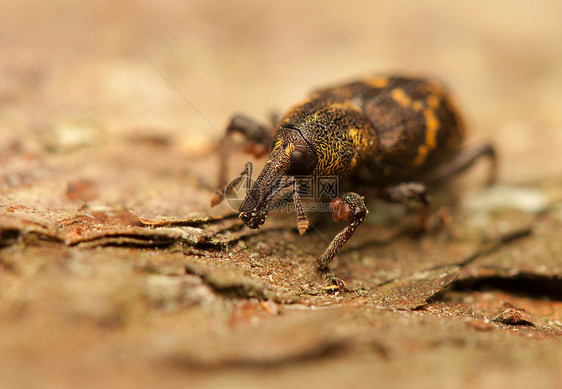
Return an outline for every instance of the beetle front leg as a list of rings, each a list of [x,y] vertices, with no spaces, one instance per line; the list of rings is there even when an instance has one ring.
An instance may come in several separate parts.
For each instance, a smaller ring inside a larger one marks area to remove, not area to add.
[[[299,192],[299,187],[297,179],[293,176],[289,176],[287,180],[283,183],[274,191],[270,194],[269,198],[273,198],[280,192],[287,187],[292,186],[293,196],[293,200],[295,208],[297,215],[297,228],[299,232],[299,235],[303,235],[307,230],[310,224],[305,212]]]
[[[235,115],[231,120],[227,128],[224,136],[220,143],[219,158],[219,177],[218,188],[224,187],[227,183],[227,166],[229,153],[233,146],[231,140],[232,134],[239,133],[244,136],[247,142],[244,149],[245,152],[250,154],[257,158],[261,157],[267,154],[272,140],[270,129],[255,120],[243,115]]]
[[[339,233],[335,237],[318,261],[318,269],[324,272],[334,257],[349,240],[352,236],[357,228],[365,219],[368,211],[365,205],[363,197],[356,193],[350,192],[345,195],[342,200],[339,198],[332,201],[330,205],[333,215],[334,221],[349,220],[349,224]]]

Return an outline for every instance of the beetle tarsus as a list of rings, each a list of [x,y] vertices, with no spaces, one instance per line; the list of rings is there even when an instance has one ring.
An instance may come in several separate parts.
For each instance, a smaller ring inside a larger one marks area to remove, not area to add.
[[[347,214],[347,220],[349,220],[349,224],[334,238],[324,253],[318,260],[318,269],[324,272],[334,257],[349,240],[352,236],[357,228],[365,219],[368,211],[365,205],[363,197],[354,192],[349,192],[340,201],[350,208]],[[341,203],[336,210],[334,208],[334,215],[337,211],[339,218],[340,210],[339,206],[345,206]]]

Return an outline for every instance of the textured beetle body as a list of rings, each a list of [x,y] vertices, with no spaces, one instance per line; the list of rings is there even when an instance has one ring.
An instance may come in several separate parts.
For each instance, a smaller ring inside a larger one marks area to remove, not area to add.
[[[265,145],[270,147],[270,153],[264,168],[248,191],[239,209],[239,216],[248,227],[257,228],[266,221],[271,201],[284,188],[292,186],[297,215],[297,226],[301,235],[309,226],[298,192],[298,176],[337,176],[344,187],[374,189],[378,196],[392,202],[406,203],[410,200],[417,200],[424,204],[420,217],[421,229],[427,215],[429,203],[426,195],[427,185],[444,181],[468,168],[480,157],[487,156],[493,161],[490,183],[495,179],[495,149],[489,143],[467,149],[461,148],[464,132],[464,124],[454,105],[443,87],[437,82],[425,79],[397,76],[393,77],[375,77],[316,91],[306,100],[292,108],[278,123],[273,138],[268,133],[267,128],[244,116],[234,116],[222,145],[229,148],[228,134],[239,131],[251,141],[249,150],[263,150]],[[334,220],[348,220],[349,224],[335,237],[319,260],[319,269],[326,269],[331,260],[351,237],[356,229],[365,219],[367,212],[362,196],[352,191],[331,203]],[[252,164],[248,163],[243,173],[228,184],[221,182],[222,188],[214,194],[210,204],[215,205],[245,176],[251,177]],[[227,152],[221,154],[221,177],[225,177]]]
[[[299,129],[302,135],[313,147],[318,159],[313,175],[336,175],[341,178],[349,178],[362,185],[385,186],[413,180],[421,180],[432,169],[453,156],[459,148],[463,137],[464,127],[459,115],[444,90],[437,82],[420,79],[398,78],[373,78],[315,92],[310,99],[298,105],[288,112],[280,123],[274,141],[275,145],[284,137],[288,127]]]

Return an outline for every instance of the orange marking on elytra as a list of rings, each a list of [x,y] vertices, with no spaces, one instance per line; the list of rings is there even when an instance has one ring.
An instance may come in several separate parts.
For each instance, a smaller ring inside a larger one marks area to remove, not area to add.
[[[423,103],[421,101],[417,100],[412,103],[412,108],[416,111],[421,111],[423,107]]]
[[[413,166],[420,166],[425,162],[430,151],[434,149],[437,145],[437,133],[440,127],[440,121],[436,118],[435,113],[432,108],[426,108],[423,112],[425,119],[426,129],[425,136],[426,134],[425,144],[419,146],[417,155],[412,162]]]
[[[386,87],[389,83],[389,79],[384,77],[374,77],[376,78],[371,78],[364,80],[365,84],[367,84],[376,88],[382,88]]]
[[[425,161],[427,157],[428,151],[428,146],[424,144],[425,145],[420,145],[418,148],[418,152],[412,163],[413,166],[418,166],[422,165]]]
[[[426,143],[428,148],[432,149],[436,147],[436,134],[440,126],[440,121],[436,118],[435,113],[431,108],[427,108],[424,110],[424,114],[426,126]]]
[[[436,109],[438,108],[440,103],[438,97],[434,95],[429,95],[427,98],[427,102],[430,107],[434,109]]]
[[[394,88],[391,92],[391,97],[402,107],[407,107],[411,105],[412,104],[412,100],[411,99],[405,92],[402,88]]]

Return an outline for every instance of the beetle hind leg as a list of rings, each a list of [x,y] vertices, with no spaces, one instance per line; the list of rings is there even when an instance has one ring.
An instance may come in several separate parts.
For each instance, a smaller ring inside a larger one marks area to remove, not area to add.
[[[488,186],[492,185],[496,182],[498,166],[497,155],[495,148],[490,144],[486,143],[461,150],[452,160],[436,169],[426,176],[424,181],[430,183],[439,183],[444,182],[450,178],[468,169],[478,160],[483,157],[486,157],[490,159],[490,169],[487,181]]]
[[[365,219],[368,212],[363,197],[353,192],[349,192],[341,199],[339,198],[332,201],[330,207],[333,213],[333,221],[348,220],[349,224],[339,233],[337,234],[323,254],[318,260],[318,269],[325,272],[328,266],[334,257],[349,240],[352,236],[357,228]]]

